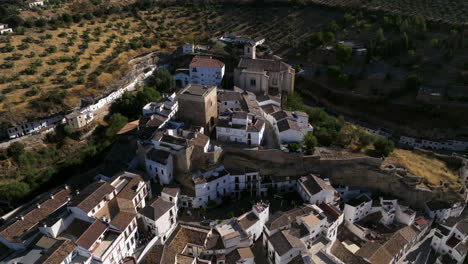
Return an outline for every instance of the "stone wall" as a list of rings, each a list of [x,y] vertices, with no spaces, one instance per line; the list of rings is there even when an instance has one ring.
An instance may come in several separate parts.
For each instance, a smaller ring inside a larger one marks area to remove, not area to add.
[[[339,159],[327,160],[314,156],[303,157],[299,154],[295,153],[287,153],[277,150],[268,150],[260,151],[231,149],[224,152],[222,161],[226,167],[243,168],[247,167],[259,169],[262,175],[289,176],[298,176],[310,173],[318,174],[323,177],[329,178],[336,185],[346,185],[384,194],[391,194],[399,198],[407,201],[417,208],[421,208],[424,201],[435,200],[453,201],[453,202],[462,200],[463,196],[459,193],[441,188],[435,189],[423,188],[426,186],[421,186],[419,178],[409,175],[399,175],[395,172],[381,170],[382,159],[367,157],[348,159]]]

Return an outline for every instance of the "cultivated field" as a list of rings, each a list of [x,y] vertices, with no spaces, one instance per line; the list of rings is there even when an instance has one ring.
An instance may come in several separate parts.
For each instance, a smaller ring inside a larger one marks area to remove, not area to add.
[[[155,47],[152,39],[145,37],[146,25],[132,16],[122,16],[115,15],[105,18],[98,18],[75,23],[66,28],[50,29],[33,29],[26,31],[25,35],[14,35],[0,38],[3,51],[0,55],[0,110],[5,121],[13,122],[20,119],[44,116],[69,108],[79,106],[80,98],[97,94],[104,91],[106,86],[116,81],[129,70],[128,61],[131,57],[141,52]]]

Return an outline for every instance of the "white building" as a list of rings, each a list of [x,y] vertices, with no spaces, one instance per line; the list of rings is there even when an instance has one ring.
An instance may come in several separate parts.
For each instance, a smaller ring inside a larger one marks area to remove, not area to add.
[[[333,261],[329,263],[334,263],[332,258],[326,252],[328,247],[331,246],[336,239],[338,226],[343,222],[343,214],[336,208],[323,203],[320,207],[313,205],[293,209],[289,211],[272,215],[266,224],[264,230],[264,244],[267,251],[269,263],[289,263],[294,259],[306,254],[311,258],[310,263],[319,263],[322,261]]]
[[[362,194],[358,196],[357,197],[350,200],[345,203],[344,212],[343,210],[344,214],[345,220],[351,223],[354,223],[360,220],[371,213],[372,211],[372,199],[366,194]]]
[[[396,211],[395,220],[400,223],[402,223],[408,225],[412,225],[414,222],[416,218],[416,212],[413,210],[408,206],[400,204],[399,203],[396,207]]]
[[[193,54],[195,51],[195,45],[191,43],[186,43],[182,45],[182,50],[183,54]]]
[[[49,217],[38,230],[49,237],[72,240],[77,246],[78,254],[85,256],[91,256],[93,262],[108,264],[121,262],[125,258],[134,254],[137,247],[138,236],[137,227],[137,210],[146,206],[145,199],[148,194],[147,186],[140,176],[132,173],[125,172],[109,178],[109,182],[99,181],[89,185],[71,199],[67,209],[57,216]]]
[[[10,139],[21,137],[26,135],[33,134],[41,133],[41,131],[46,130],[50,127],[54,127],[56,123],[62,122],[64,121],[64,117],[60,115],[56,116],[54,116],[49,118],[31,122],[25,123],[12,127],[8,128],[7,131],[8,134]]]
[[[234,112],[232,113],[225,113],[219,116],[219,119],[216,128],[216,134],[217,140],[221,141],[225,141],[229,142],[236,143],[246,144],[250,146],[259,146],[263,140],[263,136],[265,129],[265,124],[263,120],[257,118],[253,115],[249,114],[246,112]]]
[[[298,112],[278,111],[266,115],[268,120],[272,125],[281,143],[301,142],[305,134],[313,131],[313,127],[309,123],[309,118],[307,114],[303,112]]]
[[[159,197],[138,212],[140,217],[143,221],[146,228],[145,232],[146,231],[152,233],[157,239],[157,244],[164,244],[164,243],[170,235],[177,225],[178,204],[179,194],[179,190],[175,188],[164,188],[162,192],[161,197]]]
[[[436,230],[431,243],[432,248],[439,254],[447,256],[451,259],[456,263],[459,264],[463,263],[467,255],[468,247],[468,218],[462,219],[448,219],[447,221],[439,223],[439,226]]]
[[[425,203],[425,211],[430,217],[435,219],[437,220],[441,220],[446,219],[450,217],[456,217],[460,216],[464,209],[466,205],[465,203],[461,202],[457,202],[453,204],[443,201],[430,201]]]
[[[0,35],[9,34],[9,33],[13,33],[13,29],[11,28],[9,28],[8,24],[0,24]]]
[[[224,63],[219,60],[210,57],[204,56],[194,56],[189,66],[188,72],[185,70],[178,70],[173,77],[176,87],[183,87],[189,84],[196,84],[216,86],[220,85],[224,76],[225,71],[225,67]]]
[[[332,204],[336,204],[339,200],[339,196],[337,191],[332,187],[330,183],[314,175],[304,176],[299,179],[297,184],[298,188],[297,190],[299,194],[307,203],[312,204],[319,204],[323,203]]]
[[[221,202],[223,197],[228,195],[232,192],[230,182],[231,179],[230,174],[223,166],[218,167],[218,168],[195,174],[192,179],[195,184],[195,196],[192,205],[194,208],[207,207],[210,201],[217,203]]]
[[[419,148],[423,148],[435,150],[445,150],[462,151],[466,151],[468,148],[468,141],[454,140],[447,140],[439,141],[423,139],[418,139],[411,137],[405,136],[401,136],[399,140],[400,143],[410,146]]]
[[[157,149],[151,148],[149,152],[146,155],[145,161],[146,167],[146,171],[151,178],[156,181],[163,185],[171,183],[173,179],[173,158],[170,152],[161,149]]]
[[[45,4],[44,1],[40,0],[32,0],[34,1],[30,1],[28,4],[30,8],[37,7],[45,6],[43,5]]]
[[[165,97],[158,102],[153,102],[149,103],[143,107],[143,115],[148,115],[157,114],[165,117],[168,119],[170,119],[177,113],[178,109],[178,102],[176,99],[176,94],[174,93],[170,95]]]
[[[252,210],[238,217],[237,220],[239,224],[248,236],[252,244],[261,237],[265,223],[269,220],[269,205],[261,202],[259,202],[253,206]]]
[[[69,200],[73,195],[71,190],[68,186],[64,186],[43,195],[39,195],[40,201],[36,205],[36,206],[24,212],[20,215],[4,223],[0,228],[0,243],[13,250],[18,250],[26,248],[37,236],[34,231],[38,227],[40,222],[45,220],[50,215],[65,207]]]
[[[289,143],[298,142],[302,142],[303,139],[305,135],[301,130],[295,121],[289,119],[285,119],[279,122],[278,122],[276,127],[275,128],[275,132],[277,133],[280,143],[286,144]]]
[[[242,111],[244,107],[242,105],[244,99],[241,93],[240,92],[232,91],[222,91],[218,90],[217,98],[218,102],[218,113],[223,113],[229,111],[233,112],[236,111]]]
[[[65,116],[67,123],[68,124],[74,129],[79,129],[84,127],[88,124],[91,123],[94,118],[94,116],[93,112],[89,111],[85,111],[79,112],[80,111],[76,111],[74,112],[69,114]]]

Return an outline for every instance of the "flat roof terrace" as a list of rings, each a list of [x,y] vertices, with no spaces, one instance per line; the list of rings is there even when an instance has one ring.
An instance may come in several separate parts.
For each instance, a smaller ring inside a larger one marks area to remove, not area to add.
[[[178,93],[180,94],[187,95],[198,96],[203,97],[212,90],[216,88],[215,86],[202,85],[198,84],[189,84]]]
[[[94,255],[99,257],[102,258],[104,254],[105,254],[107,250],[114,242],[118,237],[119,235],[120,234],[110,231],[108,232],[107,232],[102,240],[102,242],[100,243],[92,250],[93,254]]]

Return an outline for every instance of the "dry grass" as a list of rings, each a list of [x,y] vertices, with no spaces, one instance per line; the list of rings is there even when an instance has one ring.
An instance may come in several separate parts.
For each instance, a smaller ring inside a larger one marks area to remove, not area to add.
[[[434,185],[439,185],[442,181],[448,183],[450,188],[457,188],[461,185],[457,181],[459,177],[457,171],[451,168],[443,161],[432,156],[413,152],[407,150],[397,149],[385,160],[384,164],[393,164],[401,166],[407,169],[410,173],[418,176],[425,180],[428,183]]]

